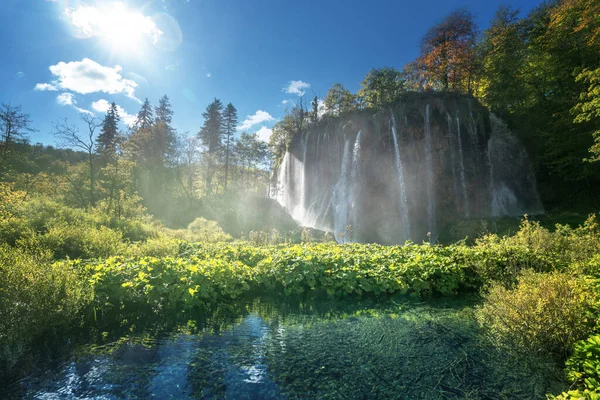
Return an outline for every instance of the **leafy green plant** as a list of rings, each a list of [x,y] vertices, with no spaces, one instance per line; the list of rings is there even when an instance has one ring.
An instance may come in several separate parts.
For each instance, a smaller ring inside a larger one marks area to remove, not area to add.
[[[92,290],[71,265],[51,264],[49,252],[38,250],[35,254],[0,243],[0,366],[3,362],[11,365],[40,337],[68,326],[77,318],[91,300]]]
[[[598,296],[592,289],[592,282],[584,278],[578,278],[565,273],[555,272],[544,274],[526,270],[519,276],[517,285],[512,291],[499,284],[494,285],[484,297],[484,304],[476,311],[477,318],[481,325],[487,328],[492,339],[499,345],[536,355],[550,354],[560,360],[566,359],[574,343],[590,334],[593,330],[597,314]]]
[[[580,341],[574,344],[573,354],[566,363],[566,374],[574,389],[563,393],[557,397],[550,397],[559,400],[578,399],[593,400],[600,399],[600,335],[596,335],[584,340]]]

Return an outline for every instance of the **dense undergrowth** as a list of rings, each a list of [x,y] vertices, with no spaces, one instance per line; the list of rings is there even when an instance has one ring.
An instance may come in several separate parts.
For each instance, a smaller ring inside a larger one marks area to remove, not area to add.
[[[552,231],[524,218],[518,232],[512,236],[487,235],[470,244],[460,242],[447,246],[409,243],[393,247],[368,244],[309,243],[260,245],[247,242],[231,242],[215,222],[198,219],[186,229],[175,230],[167,229],[144,214],[143,210],[132,206],[123,217],[110,217],[100,205],[87,211],[70,208],[42,198],[24,199],[16,192],[5,191],[0,210],[0,372],[7,375],[39,338],[51,336],[109,315],[136,312],[141,315],[165,315],[203,310],[216,304],[265,293],[294,296],[328,297],[333,298],[403,294],[421,297],[452,296],[467,293],[481,293],[483,303],[476,311],[477,320],[496,346],[566,364],[572,392],[562,394],[560,398],[598,398],[600,367],[598,348],[600,297],[600,231],[594,216],[577,228],[558,225]]]

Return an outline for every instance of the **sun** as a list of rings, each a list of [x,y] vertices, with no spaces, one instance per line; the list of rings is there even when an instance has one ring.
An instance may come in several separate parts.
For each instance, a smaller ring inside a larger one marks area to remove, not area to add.
[[[128,7],[123,1],[110,1],[94,6],[85,5],[72,9],[67,9],[65,13],[75,30],[76,35],[83,38],[97,37],[113,52],[131,53],[141,51],[148,43],[156,44],[163,34],[153,19],[145,15],[139,10]]]

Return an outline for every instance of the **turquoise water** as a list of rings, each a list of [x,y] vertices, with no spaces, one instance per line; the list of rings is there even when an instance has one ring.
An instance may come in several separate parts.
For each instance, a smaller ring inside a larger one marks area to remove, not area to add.
[[[406,300],[344,302],[278,301],[256,299],[245,303],[224,305],[211,312],[196,316],[179,315],[175,321],[154,320],[143,325],[144,316],[121,318],[116,325],[100,323],[94,333],[51,362],[32,365],[18,381],[5,385],[0,391],[0,398],[75,399],[333,399],[439,399],[449,398],[490,399],[523,399],[544,398],[545,393],[563,388],[556,377],[560,374],[552,365],[520,357],[495,348],[478,328],[472,316],[472,304],[453,302],[426,303]]]

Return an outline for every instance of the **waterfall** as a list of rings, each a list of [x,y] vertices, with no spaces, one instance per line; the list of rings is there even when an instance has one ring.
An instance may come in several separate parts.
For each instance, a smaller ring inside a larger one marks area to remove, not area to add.
[[[434,243],[437,238],[436,226],[435,203],[434,172],[433,168],[432,145],[430,118],[430,107],[427,103],[425,114],[425,125],[424,129],[425,139],[425,152],[427,177],[426,181],[427,193],[427,206],[429,222],[430,242]]]
[[[491,202],[491,213],[492,217],[496,217],[500,215],[498,200],[497,196],[495,195],[494,172],[493,164],[491,156],[491,151],[490,147],[491,141],[488,142],[488,147],[486,150],[486,155],[488,170],[488,189]]]
[[[394,143],[396,167],[398,174],[400,205],[401,221],[403,233],[403,241],[409,240],[411,237],[411,231],[407,196],[407,192],[404,174],[404,169],[402,163],[401,156],[398,143],[398,139],[396,129],[395,117],[392,109],[392,134]]]
[[[348,225],[348,206],[350,201],[348,198],[348,175],[349,165],[350,142],[346,138],[341,165],[341,169],[339,178],[335,187],[332,200],[334,222],[333,224],[334,230],[334,236],[339,243],[346,243],[350,241],[347,235],[346,229]]]
[[[463,201],[464,213],[465,218],[470,218],[470,211],[468,195],[467,191],[465,175],[464,158],[463,148],[461,136],[460,122],[459,113],[457,108],[455,117],[456,121],[457,129],[457,134],[459,151],[460,169],[460,178],[462,190],[463,197]]]
[[[278,202],[289,212],[289,205],[287,199],[289,195],[289,188],[286,187],[288,181],[287,174],[289,169],[288,167],[289,153],[286,151],[279,167],[278,175],[278,179],[276,184],[275,193],[276,193],[275,197]]]
[[[302,165],[302,173],[301,182],[302,180],[300,199],[301,213],[302,217],[301,220],[304,220],[306,216],[307,205],[306,202],[306,179],[307,173],[306,175],[307,165],[306,160],[308,147],[308,143],[310,135],[310,131],[304,138],[303,145],[304,147]]]
[[[456,149],[455,139],[453,138],[452,119],[449,113],[446,112],[447,127],[448,131],[448,136],[450,139],[450,151],[451,157],[452,173],[453,189],[455,198],[458,198],[458,192],[457,175],[458,175],[456,167],[456,159],[455,152],[456,154],[455,148]],[[456,201],[457,211],[458,213],[458,201]]]
[[[360,154],[361,146],[360,141],[361,131],[359,131],[357,135],[355,140],[353,152],[352,167],[351,177],[352,183],[352,191],[350,208],[351,218],[351,224],[355,236],[358,226],[358,199],[360,192],[360,184],[359,180],[360,174]],[[352,240],[356,242],[356,237],[353,237]]]
[[[464,218],[482,218],[542,213],[543,209],[538,197],[533,169],[524,147],[503,122],[473,100],[472,107],[464,97],[449,98],[432,94],[428,97],[407,95],[408,101],[397,103],[387,112],[367,110],[338,117],[326,123],[311,125],[301,137],[295,137],[274,172],[271,194],[300,225],[333,233],[339,242],[358,241],[400,245],[408,240],[419,241],[426,239],[429,231],[431,244],[436,242],[440,231],[451,232]]]

